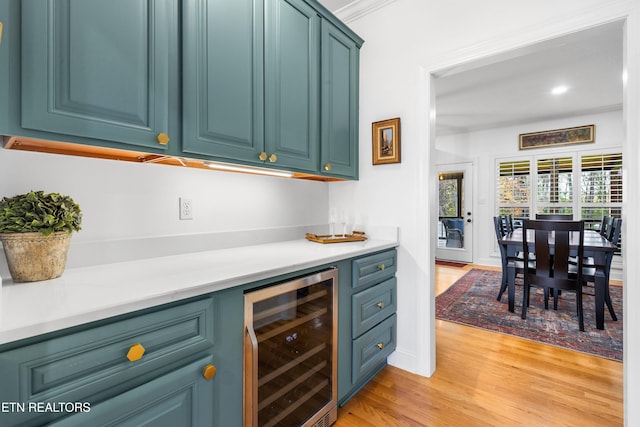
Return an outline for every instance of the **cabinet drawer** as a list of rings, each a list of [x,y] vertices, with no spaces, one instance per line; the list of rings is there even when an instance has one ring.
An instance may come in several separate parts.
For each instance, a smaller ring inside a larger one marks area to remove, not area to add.
[[[352,377],[352,382],[355,383],[385,360],[395,349],[397,336],[396,315],[394,314],[372,329],[353,341],[353,354]]]
[[[396,255],[396,250],[391,250],[358,259],[353,261],[352,270],[352,288],[358,288],[371,284],[380,282],[394,276],[397,270]]]
[[[353,315],[352,328],[352,336],[354,339],[392,314],[396,312],[396,278],[394,277],[384,282],[362,291],[352,296],[352,311]]]
[[[135,427],[148,424],[174,426],[213,426],[213,408],[212,404],[214,400],[213,385],[214,378],[206,381],[202,374],[204,367],[213,362],[211,356],[199,360],[145,384],[96,405],[91,406],[89,411],[80,412],[49,425],[58,427],[110,425]]]
[[[127,383],[128,387],[137,385],[172,369],[174,364],[200,351],[210,349],[214,342],[213,330],[214,302],[213,297],[196,301],[58,337],[5,352],[0,354],[0,374],[6,386],[0,390],[0,401],[28,402],[63,401],[69,402],[86,401],[87,397],[99,395],[105,397],[119,392],[118,386]],[[144,346],[144,353],[139,359],[132,362],[127,357],[131,347],[137,344]]]

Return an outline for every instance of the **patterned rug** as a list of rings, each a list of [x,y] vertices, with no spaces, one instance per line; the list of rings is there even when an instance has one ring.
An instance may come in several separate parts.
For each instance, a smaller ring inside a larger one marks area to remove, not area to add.
[[[584,287],[583,304],[585,333],[579,331],[577,315],[575,313],[575,293],[566,291],[560,296],[557,311],[553,309],[553,301],[550,299],[550,309],[545,311],[542,290],[533,288],[526,321],[521,319],[522,299],[522,286],[516,286],[515,313],[508,312],[507,293],[503,294],[501,302],[496,300],[501,280],[501,272],[477,269],[472,269],[448,289],[436,298],[436,318],[516,336],[615,360],[622,361],[623,334],[622,287],[611,286],[610,292],[614,309],[618,318],[617,322],[613,321],[605,306],[605,330],[596,330],[593,288]]]

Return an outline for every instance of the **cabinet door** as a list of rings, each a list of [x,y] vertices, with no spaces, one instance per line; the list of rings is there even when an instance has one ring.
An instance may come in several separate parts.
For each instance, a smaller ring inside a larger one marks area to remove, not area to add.
[[[265,127],[267,162],[275,167],[291,168],[312,172],[318,171],[319,159],[319,74],[320,18],[316,11],[302,0],[268,0],[265,16]]]
[[[358,175],[358,91],[359,49],[355,42],[334,26],[329,21],[322,21],[322,116],[321,139],[321,174],[357,179]]]
[[[250,0],[186,0],[183,4],[183,151],[193,153],[253,163],[263,163],[259,158],[264,148],[263,131],[263,93],[262,24],[263,20],[262,1]]]
[[[131,390],[98,404],[85,407],[76,414],[49,425],[59,427],[108,425],[113,426],[165,426],[169,427],[178,426],[213,426],[213,404],[214,400],[213,385],[215,378],[207,381],[203,376],[203,369],[212,363],[213,357],[207,357],[190,364],[139,387]]]
[[[177,8],[172,0],[48,0],[24,0],[22,4],[22,126],[26,128],[155,148],[161,151],[166,150],[163,134],[175,137],[170,114],[175,107],[178,76],[172,69],[177,62]]]

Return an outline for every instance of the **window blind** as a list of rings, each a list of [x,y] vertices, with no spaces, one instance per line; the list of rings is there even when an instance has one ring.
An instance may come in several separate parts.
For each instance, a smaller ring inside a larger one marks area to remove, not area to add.
[[[562,158],[555,158],[539,159],[537,162],[537,209],[539,213],[573,213],[573,157],[564,157]]]
[[[506,161],[498,163],[498,171],[497,190],[498,210],[500,215],[511,215],[515,218],[528,218],[530,210],[530,198],[531,188],[530,172],[531,166],[529,160],[520,160],[516,161]]]

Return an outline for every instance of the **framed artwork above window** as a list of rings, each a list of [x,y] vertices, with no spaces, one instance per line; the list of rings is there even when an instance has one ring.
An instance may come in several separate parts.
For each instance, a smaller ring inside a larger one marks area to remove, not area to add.
[[[538,132],[519,134],[519,146],[520,150],[535,148],[550,147],[577,144],[591,143],[595,142],[595,125],[584,126],[560,129]]]

